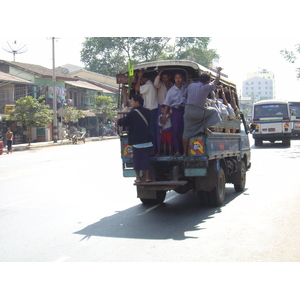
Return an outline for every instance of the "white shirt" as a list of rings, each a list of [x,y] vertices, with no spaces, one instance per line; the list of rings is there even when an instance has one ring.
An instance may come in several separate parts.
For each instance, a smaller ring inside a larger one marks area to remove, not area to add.
[[[174,85],[168,90],[164,104],[168,106],[177,108],[179,106],[185,106],[186,102],[185,93],[186,90],[184,86],[183,85],[181,89],[175,85]]]
[[[162,113],[159,117],[158,122],[159,127],[162,128],[162,131],[166,131],[172,129],[172,125],[170,115],[168,114],[166,115],[167,119],[166,123],[165,124],[164,126],[161,122],[161,121],[163,117],[163,115]]]
[[[167,94],[167,88],[164,83],[160,80],[160,76],[158,74],[154,81],[154,86],[157,88],[158,92],[157,91],[158,98],[158,102],[161,106],[164,102]],[[172,82],[171,84],[173,85]]]
[[[157,96],[157,90],[154,86],[152,82],[149,79],[144,85],[140,86],[140,92],[142,95],[144,99],[144,107],[150,110],[157,109],[158,105]]]

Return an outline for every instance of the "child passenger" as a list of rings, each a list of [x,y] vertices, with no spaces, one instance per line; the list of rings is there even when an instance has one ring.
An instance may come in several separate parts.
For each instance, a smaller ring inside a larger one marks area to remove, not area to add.
[[[172,131],[171,114],[169,110],[166,115],[166,120],[165,124],[162,124],[161,121],[163,117],[165,108],[165,105],[162,105],[161,108],[161,113],[158,120],[158,124],[161,136],[161,143],[163,144],[163,148],[164,152],[163,155],[166,155],[167,146],[168,144],[168,154],[171,155],[172,151]],[[160,154],[160,148],[158,148],[158,151],[157,156],[161,155]]]

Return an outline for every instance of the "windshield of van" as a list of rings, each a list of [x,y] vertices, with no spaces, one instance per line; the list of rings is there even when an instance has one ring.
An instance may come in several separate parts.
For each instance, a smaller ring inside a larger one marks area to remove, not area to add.
[[[290,103],[290,108],[292,117],[293,116],[300,116],[300,102],[298,103]]]
[[[254,109],[254,116],[257,117],[268,117],[283,116],[287,117],[288,116],[288,112],[287,105],[283,104],[270,104],[266,105],[256,105]]]

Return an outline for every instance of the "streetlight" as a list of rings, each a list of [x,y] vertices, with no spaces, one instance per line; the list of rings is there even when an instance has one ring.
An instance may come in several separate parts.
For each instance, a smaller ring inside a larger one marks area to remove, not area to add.
[[[55,64],[55,46],[54,48],[55,37],[52,37],[52,49],[53,67],[53,73],[52,77],[53,85],[53,109],[54,113],[53,126],[53,139],[54,143],[57,143],[58,136],[57,135],[57,109],[56,90],[56,83]]]

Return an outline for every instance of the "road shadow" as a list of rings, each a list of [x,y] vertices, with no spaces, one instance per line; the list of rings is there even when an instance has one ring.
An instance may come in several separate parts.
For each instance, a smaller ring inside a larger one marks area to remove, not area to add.
[[[222,206],[216,208],[201,206],[198,199],[197,194],[190,192],[184,195],[180,195],[174,192],[169,192],[164,204],[153,206],[148,206],[141,204],[134,206],[122,211],[117,212],[113,215],[105,217],[94,223],[74,233],[75,234],[83,235],[82,240],[88,239],[93,236],[110,237],[119,238],[168,240],[166,239],[181,240],[199,238],[192,233],[201,230],[205,230],[205,221],[215,217],[218,213],[222,212],[222,208],[228,204],[242,193],[236,193],[233,188],[226,187],[226,199]]]

